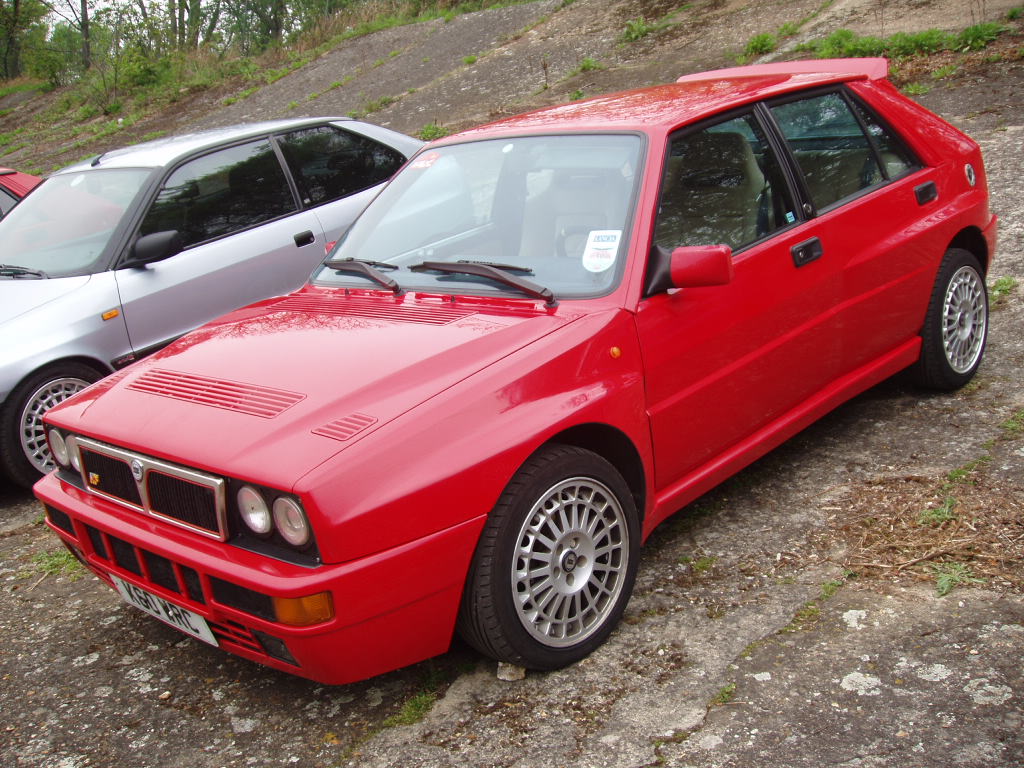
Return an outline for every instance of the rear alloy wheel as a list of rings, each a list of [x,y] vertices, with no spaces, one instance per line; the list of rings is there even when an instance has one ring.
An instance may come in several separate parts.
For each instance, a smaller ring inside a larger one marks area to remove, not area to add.
[[[463,599],[459,628],[466,640],[482,652],[502,661],[537,669],[555,669],[580,660],[604,642],[619,621],[632,590],[638,559],[639,530],[634,500],[619,472],[609,463],[592,452],[569,446],[550,446],[531,457],[512,480],[488,520],[476,552]]]
[[[43,417],[47,411],[101,378],[95,369],[80,363],[65,363],[41,370],[22,382],[11,394],[0,417],[3,468],[14,483],[29,488],[38,478],[56,467],[46,441]]]
[[[953,248],[946,253],[940,266],[922,330],[922,351],[915,373],[919,383],[930,388],[941,390],[954,390],[966,384],[975,374],[982,360],[987,339],[988,321],[988,302],[986,288],[980,264],[974,255],[962,249]]]

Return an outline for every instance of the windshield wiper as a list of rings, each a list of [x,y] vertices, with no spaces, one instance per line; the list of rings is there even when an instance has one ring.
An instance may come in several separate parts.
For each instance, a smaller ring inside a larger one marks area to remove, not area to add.
[[[48,276],[42,271],[15,265],[0,264],[0,277],[28,277],[45,278]]]
[[[323,265],[339,272],[364,276],[374,281],[398,295],[402,293],[402,289],[397,282],[379,270],[384,269],[397,269],[397,265],[376,261],[348,258],[337,260],[326,260]]]
[[[534,270],[529,267],[480,260],[466,259],[461,259],[454,263],[463,264],[473,264],[489,266],[505,271],[519,273],[525,275],[534,275]]]
[[[549,307],[553,307],[557,305],[553,292],[549,289],[510,272],[510,270],[523,271],[529,271],[524,268],[507,265],[494,265],[489,263],[464,261],[458,262],[445,262],[428,261],[410,267],[410,271],[418,272],[433,271],[455,274],[464,274],[483,277],[516,289],[532,297],[544,300]]]

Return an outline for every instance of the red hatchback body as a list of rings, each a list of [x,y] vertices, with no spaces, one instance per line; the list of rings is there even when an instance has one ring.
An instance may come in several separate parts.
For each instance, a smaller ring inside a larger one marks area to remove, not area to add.
[[[17,202],[42,181],[39,177],[9,169],[0,167],[0,219],[4,216]]]
[[[885,60],[867,59],[756,66],[689,76],[671,84],[544,109],[434,142],[412,159],[354,225],[303,290],[237,310],[49,411],[49,443],[61,467],[34,486],[50,526],[83,562],[137,608],[229,652],[325,683],[355,681],[445,652],[456,630],[485,654],[524,666],[549,670],[581,659],[612,632],[630,596],[641,543],[662,520],[846,400],[908,366],[924,386],[951,390],[970,380],[982,360],[987,328],[986,274],[996,245],[981,154],[973,140],[901,95],[887,80]]]

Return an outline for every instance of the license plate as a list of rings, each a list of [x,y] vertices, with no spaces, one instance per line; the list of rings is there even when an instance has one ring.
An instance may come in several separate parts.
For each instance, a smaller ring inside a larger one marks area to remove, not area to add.
[[[219,645],[217,641],[203,617],[189,610],[174,604],[142,588],[110,574],[121,597],[128,603],[162,621],[194,637],[215,646]]]

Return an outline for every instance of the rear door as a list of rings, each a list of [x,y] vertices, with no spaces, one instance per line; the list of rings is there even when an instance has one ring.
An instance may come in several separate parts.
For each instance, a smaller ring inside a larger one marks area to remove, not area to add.
[[[296,197],[269,137],[217,150],[185,162],[168,176],[141,222],[139,236],[173,230],[180,232],[186,247],[179,254],[143,267],[119,269],[116,273],[122,306],[133,348],[143,354],[222,314],[257,300],[288,292],[301,286],[325,254],[325,238],[319,221],[313,211],[300,211]]]
[[[842,268],[842,291],[834,310],[843,332],[835,342],[843,347],[840,374],[854,373],[918,334],[924,315],[935,256],[922,252],[927,227],[920,226],[923,218],[933,214],[935,198],[918,200],[914,190],[926,182],[928,174],[892,129],[844,88],[789,99],[772,105],[771,113],[788,146],[804,184],[807,212],[814,215],[812,226],[821,243],[824,258]]]

